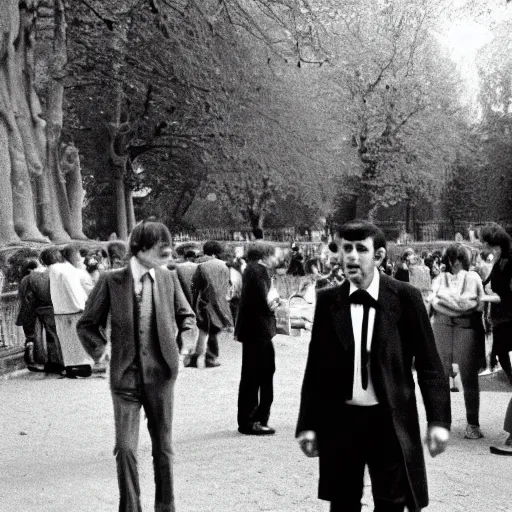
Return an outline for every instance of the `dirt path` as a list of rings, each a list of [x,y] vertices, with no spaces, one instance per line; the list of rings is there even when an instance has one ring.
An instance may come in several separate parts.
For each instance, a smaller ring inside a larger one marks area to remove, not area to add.
[[[307,348],[307,338],[277,336],[276,340],[277,370],[275,381],[276,394],[271,423],[278,431],[274,437],[260,438],[240,435],[236,430],[236,403],[242,348],[227,335],[221,339],[221,367],[201,371],[187,368],[181,372],[177,385],[174,429],[176,498],[179,512],[321,512],[329,510],[326,504],[316,499],[317,461],[304,458],[293,439],[299,395]],[[0,455],[0,512],[116,512],[118,496],[113,448],[113,416],[107,380],[99,378],[77,380],[46,378],[40,374],[31,374],[26,377],[0,382],[2,448]],[[509,393],[482,393],[482,428],[486,436],[484,440],[470,441],[462,439],[465,424],[462,393],[452,394],[454,424],[451,444],[447,453],[435,459],[427,458],[431,499],[430,512],[480,512],[489,511],[512,512],[512,458],[491,456],[488,449],[489,444],[502,438],[501,427]],[[145,425],[140,429],[139,466],[144,511],[153,511],[153,483],[150,440]],[[364,501],[371,504],[367,486]]]

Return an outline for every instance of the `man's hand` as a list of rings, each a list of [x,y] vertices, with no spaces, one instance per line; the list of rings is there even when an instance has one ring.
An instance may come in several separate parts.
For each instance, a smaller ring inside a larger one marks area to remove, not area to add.
[[[317,443],[316,433],[313,431],[305,431],[301,432],[297,439],[299,443],[301,449],[306,456],[311,457],[317,457],[319,454]]]
[[[449,430],[443,427],[439,426],[429,426],[428,428],[425,442],[429,451],[431,456],[435,457],[445,451],[450,435]]]

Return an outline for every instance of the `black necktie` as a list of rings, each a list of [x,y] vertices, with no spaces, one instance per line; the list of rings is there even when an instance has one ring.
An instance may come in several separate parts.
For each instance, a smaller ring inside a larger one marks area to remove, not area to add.
[[[349,296],[349,302],[353,304],[359,304],[363,305],[363,318],[361,334],[361,373],[362,387],[365,391],[368,386],[368,370],[369,354],[367,349],[369,312],[370,307],[377,308],[377,301],[365,290],[358,289]]]

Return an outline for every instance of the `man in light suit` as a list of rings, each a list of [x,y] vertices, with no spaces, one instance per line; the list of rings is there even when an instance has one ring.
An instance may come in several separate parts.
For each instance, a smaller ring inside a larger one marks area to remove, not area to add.
[[[380,229],[367,221],[353,221],[340,228],[340,250],[346,281],[340,286],[319,291],[301,397],[301,402],[296,434],[303,451],[308,456],[319,456],[320,467],[319,498],[331,502],[331,512],[360,512],[365,465],[369,469],[376,512],[417,511],[428,504],[427,483],[416,401],[412,365],[414,360],[427,418],[427,446],[433,457],[445,450],[451,421],[449,388],[436,347],[431,326],[419,291],[406,283],[400,282],[378,272],[377,268],[385,256],[385,237]]]
[[[186,351],[194,348],[197,337],[197,330],[195,316],[182,290],[175,273],[163,268],[171,255],[171,235],[163,224],[156,222],[141,222],[134,229],[130,237],[131,258],[127,267],[103,273],[87,301],[84,313],[77,326],[78,334],[85,348],[95,361],[99,361],[107,342],[103,332],[110,311],[112,324],[110,381],[114,409],[116,440],[115,449],[120,497],[119,512],[141,512],[136,454],[137,450],[141,407],[145,410],[152,442],[155,479],[155,512],[175,512],[172,473],[173,454],[171,442],[174,386],[179,366],[179,352],[176,340],[179,332]]]

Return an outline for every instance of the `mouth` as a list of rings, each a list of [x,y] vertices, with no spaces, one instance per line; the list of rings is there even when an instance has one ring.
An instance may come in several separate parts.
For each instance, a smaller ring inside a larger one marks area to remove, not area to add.
[[[346,267],[347,271],[357,271],[361,268],[357,265],[353,265],[347,264]]]

